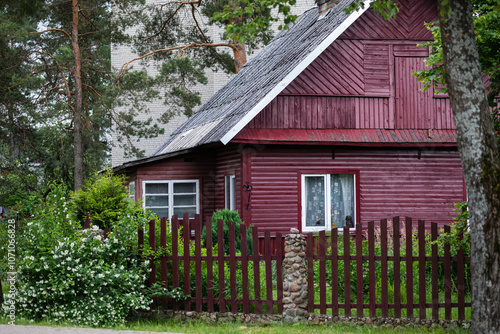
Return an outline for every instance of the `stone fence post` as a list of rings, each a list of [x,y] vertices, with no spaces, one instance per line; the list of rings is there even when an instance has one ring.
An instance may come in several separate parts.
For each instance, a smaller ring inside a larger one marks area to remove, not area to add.
[[[292,233],[285,236],[285,252],[284,267],[285,271],[283,288],[284,288],[283,297],[284,321],[288,323],[307,319],[308,315],[307,311],[308,307],[307,275],[306,258],[305,250],[306,246],[305,236],[299,233],[298,229],[293,228],[289,231]]]

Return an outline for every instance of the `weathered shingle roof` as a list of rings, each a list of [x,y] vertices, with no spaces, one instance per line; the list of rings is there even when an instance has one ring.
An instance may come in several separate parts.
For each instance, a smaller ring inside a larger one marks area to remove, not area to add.
[[[169,153],[219,141],[225,144],[231,140],[239,131],[273,99],[363,13],[370,6],[367,0],[364,9],[347,15],[343,10],[354,0],[342,0],[338,5],[320,19],[317,7],[312,8],[301,15],[290,30],[281,31],[269,44],[244,66],[242,70],[208,100],[196,113],[174,132],[166,142],[156,151],[154,155]]]

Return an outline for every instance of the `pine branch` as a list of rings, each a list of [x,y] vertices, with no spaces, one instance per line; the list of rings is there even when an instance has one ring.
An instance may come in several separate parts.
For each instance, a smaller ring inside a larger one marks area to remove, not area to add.
[[[130,64],[135,61],[140,60],[157,53],[161,52],[165,52],[169,51],[178,50],[179,57],[183,57],[187,49],[199,47],[208,47],[212,48],[221,47],[229,47],[236,51],[237,51],[237,47],[233,44],[225,43],[190,43],[192,44],[182,46],[178,46],[164,49],[158,49],[148,53],[144,55],[133,59],[123,64],[118,75],[116,79],[116,83],[118,82],[120,77],[124,74]]]
[[[72,39],[71,35],[64,30],[63,29],[51,28],[38,32],[30,32],[30,34],[42,34],[44,33],[53,31],[60,32],[64,33],[69,40],[72,41]]]

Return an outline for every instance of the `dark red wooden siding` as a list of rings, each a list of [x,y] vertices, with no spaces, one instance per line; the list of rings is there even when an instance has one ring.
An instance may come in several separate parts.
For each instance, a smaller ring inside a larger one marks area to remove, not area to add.
[[[363,223],[399,215],[413,217],[442,224],[451,222],[454,215],[454,203],[464,201],[463,176],[459,154],[455,151],[425,150],[419,155],[418,150],[335,149],[334,155],[332,149],[327,147],[321,148],[302,147],[288,148],[268,145],[260,152],[253,154],[251,158],[251,184],[253,185],[251,207],[252,224],[264,228],[287,233],[291,227],[298,227],[301,223],[301,207],[300,173],[326,173],[333,173],[337,170],[352,170],[359,171],[360,194],[359,193],[360,216]]]
[[[225,209],[225,175],[235,175],[235,183],[236,209],[241,212],[241,191],[243,187],[241,177],[241,150],[238,150],[238,146],[234,145],[229,145],[229,146],[216,151],[215,166],[215,188],[216,196],[215,209]]]
[[[435,3],[431,0],[415,1],[403,0],[399,2],[400,10],[395,21],[387,22],[378,15],[369,11],[364,14],[338,39],[319,56],[264,109],[246,126],[250,129],[425,129],[455,129],[450,105],[446,101],[436,100],[447,96],[434,95],[432,90],[422,92],[423,85],[419,83],[413,73],[425,68],[424,60],[430,50],[416,45],[432,38],[423,23],[435,20],[437,16]]]
[[[370,9],[363,15],[345,32],[339,37],[342,39],[413,39],[417,40],[428,39],[432,39],[430,32],[424,27],[423,23],[437,20],[437,7],[434,0],[396,0],[400,10],[395,20],[385,21],[380,14],[376,14]]]
[[[418,57],[395,57],[396,83],[396,101],[395,116],[397,129],[434,129],[438,128],[434,118],[433,90],[428,90],[421,91],[424,87],[412,73],[425,69],[424,58]]]
[[[348,95],[350,96],[363,95],[364,89],[363,60],[363,45],[360,41],[339,40],[328,48],[283,91],[283,94],[341,95]],[[337,66],[342,63],[344,66]]]

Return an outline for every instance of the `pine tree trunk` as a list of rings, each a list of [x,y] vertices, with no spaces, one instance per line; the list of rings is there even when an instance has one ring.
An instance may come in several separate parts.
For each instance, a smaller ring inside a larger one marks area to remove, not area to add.
[[[235,69],[237,74],[240,71],[247,61],[246,51],[245,44],[239,43],[234,44],[237,50],[233,49],[233,53],[235,62]]]
[[[469,0],[438,0],[438,6],[440,19],[443,51],[446,71],[446,80],[456,126],[458,148],[461,156],[468,196],[470,218],[472,283],[472,333],[500,333],[500,157],[498,145],[493,128],[475,42],[472,12]]]
[[[81,72],[81,58],[78,37],[79,20],[78,5],[78,0],[72,0],[72,46],[74,54],[74,73],[75,89],[74,118],[73,126],[74,134],[74,190],[76,191],[82,188],[83,182],[83,149],[82,130],[83,126],[82,117],[82,97],[83,93],[82,89]]]

